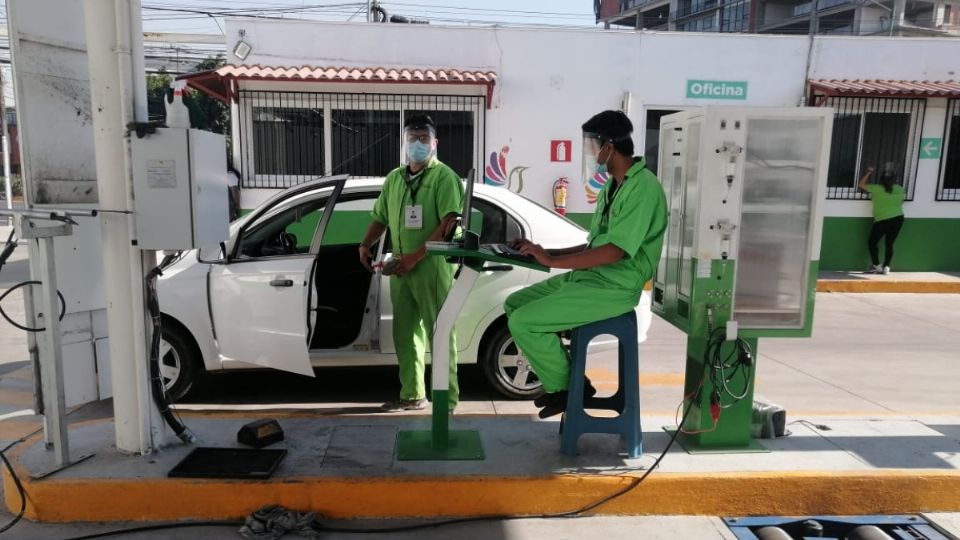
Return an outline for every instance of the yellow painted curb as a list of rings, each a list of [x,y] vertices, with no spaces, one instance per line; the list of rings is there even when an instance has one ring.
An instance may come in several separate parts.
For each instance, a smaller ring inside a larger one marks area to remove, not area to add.
[[[239,519],[265,504],[279,504],[292,509],[314,511],[328,518],[402,518],[556,513],[574,510],[599,500],[629,486],[637,476],[560,475],[551,477],[361,478],[289,478],[261,482],[158,479],[40,481],[23,483],[28,494],[27,519],[48,522],[112,521],[150,521],[192,519]],[[960,473],[930,470],[898,471],[875,472],[814,471],[783,473],[653,473],[641,486],[592,512],[597,515],[792,515],[945,512],[960,511]],[[19,503],[11,478],[4,472],[6,505],[15,512]]]
[[[960,293],[960,281],[956,282],[897,281],[867,280],[817,280],[817,292],[864,293],[920,293],[951,294]]]

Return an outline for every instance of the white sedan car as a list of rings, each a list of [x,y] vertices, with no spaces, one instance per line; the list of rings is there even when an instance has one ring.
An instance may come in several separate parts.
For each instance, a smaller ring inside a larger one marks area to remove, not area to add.
[[[184,396],[203,373],[237,369],[272,368],[314,377],[315,367],[395,365],[389,280],[368,272],[360,265],[357,253],[375,201],[381,190],[383,180],[348,180],[343,176],[308,182],[279,193],[230,226],[230,238],[218,249],[193,251],[165,270],[158,284],[162,313],[161,372],[168,392],[174,400]],[[540,383],[522,354],[517,350],[508,331],[502,305],[509,294],[546,278],[551,274],[513,266],[498,265],[480,276],[456,324],[460,364],[479,363],[490,384],[505,397],[530,399],[541,393]],[[586,232],[573,222],[503,188],[476,185],[470,228],[480,231],[481,243],[506,242],[523,236],[547,247],[565,247],[585,242]],[[645,292],[637,310],[640,341],[644,340],[651,320],[649,295]],[[388,254],[391,247],[382,239],[376,250],[379,259]]]

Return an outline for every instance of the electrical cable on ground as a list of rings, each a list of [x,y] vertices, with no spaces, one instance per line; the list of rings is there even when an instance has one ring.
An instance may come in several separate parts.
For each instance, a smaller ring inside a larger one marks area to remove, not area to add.
[[[24,439],[21,439],[10,444],[0,451],[0,459],[9,472],[17,490],[20,501],[20,507],[18,513],[11,521],[0,528],[0,534],[2,534],[16,525],[24,517],[26,506],[26,494],[20,480],[6,456],[6,452]]]
[[[668,444],[650,467],[640,476],[632,480],[629,485],[610,495],[572,511],[534,515],[515,515],[505,514],[462,518],[394,527],[378,528],[350,528],[332,527],[320,525],[316,527],[317,532],[329,532],[347,534],[372,534],[406,532],[460,524],[499,521],[511,521],[535,519],[555,519],[585,517],[583,515],[601,506],[628,494],[641,485],[659,465],[676,441],[680,433],[679,429],[674,431]],[[242,526],[237,522],[208,522],[185,522],[118,530],[78,537],[73,537],[65,540],[91,540],[135,532],[181,528],[215,526]],[[695,407],[689,407],[680,423],[685,423],[688,416]]]
[[[72,537],[66,540],[91,540],[135,533],[195,527],[235,527],[241,525],[237,522],[215,521],[202,521],[204,522],[182,523],[175,523],[145,526],[126,529],[122,529],[99,533],[76,537]]]

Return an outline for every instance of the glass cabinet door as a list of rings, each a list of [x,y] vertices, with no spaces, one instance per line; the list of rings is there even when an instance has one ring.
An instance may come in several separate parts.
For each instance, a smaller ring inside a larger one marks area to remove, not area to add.
[[[742,328],[803,328],[805,318],[812,226],[811,214],[816,190],[818,155],[822,124],[820,119],[781,119],[765,118],[747,120],[747,139],[741,208],[734,297],[734,315]]]

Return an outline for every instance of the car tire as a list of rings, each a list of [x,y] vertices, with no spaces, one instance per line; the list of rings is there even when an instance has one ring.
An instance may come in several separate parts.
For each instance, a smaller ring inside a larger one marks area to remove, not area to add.
[[[506,324],[500,324],[491,331],[485,340],[481,348],[481,368],[487,380],[496,391],[503,396],[512,399],[531,399],[535,398],[543,393],[542,385],[525,357],[516,346]]]
[[[165,324],[161,327],[160,360],[161,377],[163,381],[166,394],[170,403],[176,402],[188,394],[203,373],[201,358],[196,346],[188,332],[174,325]]]

